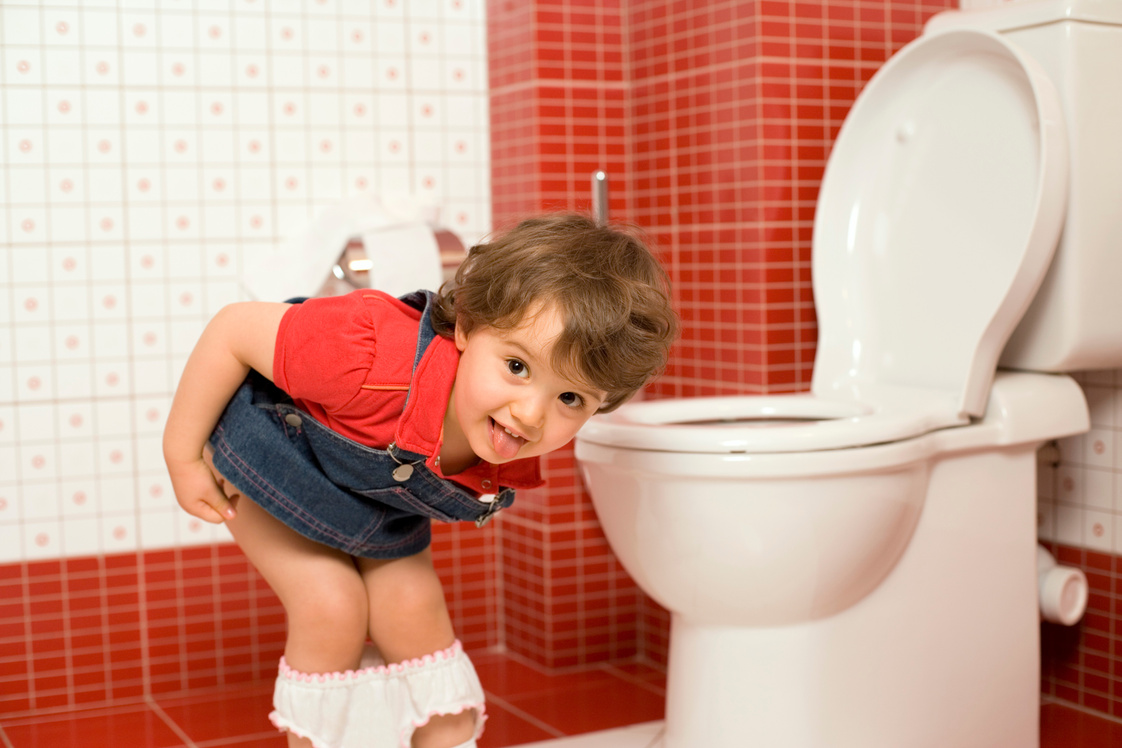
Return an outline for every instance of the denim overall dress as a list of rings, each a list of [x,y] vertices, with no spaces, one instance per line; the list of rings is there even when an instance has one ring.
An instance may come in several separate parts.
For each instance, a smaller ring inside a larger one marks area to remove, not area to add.
[[[215,468],[240,491],[285,524],[307,538],[355,556],[386,559],[409,556],[424,550],[431,541],[431,521],[474,521],[479,527],[514,501],[514,489],[503,488],[488,502],[438,475],[424,464],[429,456],[404,450],[391,443],[385,450],[372,448],[340,435],[295,406],[291,397],[253,370],[229,403],[210,438]],[[436,336],[430,320],[432,293],[421,290],[400,299],[409,306],[422,310],[413,371]]]

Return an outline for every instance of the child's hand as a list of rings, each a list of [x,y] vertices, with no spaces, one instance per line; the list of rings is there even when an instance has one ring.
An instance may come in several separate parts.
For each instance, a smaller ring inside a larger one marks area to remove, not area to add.
[[[211,471],[203,458],[209,436],[219,421],[226,406],[252,367],[268,378],[272,379],[272,358],[280,320],[291,305],[257,302],[243,302],[224,307],[208,324],[187,361],[169,412],[163,440],[163,453],[179,504],[191,515],[211,523],[221,523],[235,516],[234,508],[222,489],[219,476]]]
[[[176,497],[181,507],[190,514],[205,521],[218,524],[237,516],[233,506],[216,481],[214,475],[204,460],[201,458],[196,461],[173,466],[169,464],[169,472]]]

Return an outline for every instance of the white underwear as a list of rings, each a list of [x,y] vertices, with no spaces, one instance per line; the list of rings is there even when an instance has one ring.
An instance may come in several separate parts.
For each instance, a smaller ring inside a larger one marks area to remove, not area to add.
[[[292,670],[282,658],[274,694],[274,710],[269,716],[275,726],[311,741],[316,748],[409,748],[413,732],[437,715],[458,714],[469,709],[475,709],[475,740],[481,736],[486,717],[483,691],[471,661],[463,651],[461,643],[457,641],[448,649],[407,662],[385,665],[375,650],[367,647],[359,670],[324,674],[308,674]]]

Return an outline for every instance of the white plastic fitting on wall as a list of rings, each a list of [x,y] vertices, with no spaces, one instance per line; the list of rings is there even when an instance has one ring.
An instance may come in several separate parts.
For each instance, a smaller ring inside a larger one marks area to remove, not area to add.
[[[1089,593],[1088,581],[1081,569],[1058,565],[1054,557],[1043,547],[1038,544],[1037,550],[1038,584],[1041,615],[1044,620],[1070,626],[1079,621],[1085,612]]]

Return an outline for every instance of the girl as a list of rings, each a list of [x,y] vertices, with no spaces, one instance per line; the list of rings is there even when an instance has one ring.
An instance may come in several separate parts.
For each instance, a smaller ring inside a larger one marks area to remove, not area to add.
[[[647,247],[630,235],[572,215],[527,220],[498,240],[473,247],[451,287],[396,299],[374,290],[292,304],[242,303],[225,307],[209,323],[186,364],[164,431],[164,454],[178,501],[186,511],[209,522],[225,522],[238,544],[278,595],[288,615],[288,633],[270,718],[288,734],[289,746],[471,748],[482,731],[484,698],[475,672],[455,637],[429,549],[431,520],[485,523],[513,501],[513,489],[540,486],[539,457],[568,443],[591,415],[617,408],[662,368],[676,331],[665,274]]]

